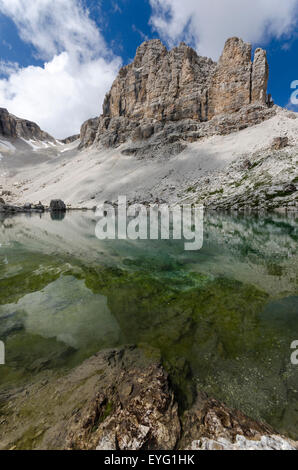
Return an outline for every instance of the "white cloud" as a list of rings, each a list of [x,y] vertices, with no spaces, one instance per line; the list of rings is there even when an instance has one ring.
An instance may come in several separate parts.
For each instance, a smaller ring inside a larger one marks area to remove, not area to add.
[[[5,75],[3,76],[8,76],[13,73],[19,70],[19,64],[15,62],[0,60],[0,74]]]
[[[7,77],[0,80],[0,106],[8,108],[11,113],[37,122],[42,128],[58,138],[64,137],[78,132],[83,121],[100,114],[101,110],[101,104],[121,64],[120,58],[114,57],[108,48],[97,26],[91,19],[79,0],[0,0],[0,12],[8,16],[14,21],[23,40],[33,45],[39,58],[46,60],[43,67],[30,66],[23,68],[1,62],[2,73],[6,73]]]
[[[150,0],[152,11],[151,23],[168,45],[172,46],[183,40],[193,44],[200,54],[205,55],[218,59],[227,38],[233,36],[238,36],[253,43],[265,42],[273,37],[279,38],[283,35],[291,32],[297,23],[297,14],[298,0],[207,0]]]

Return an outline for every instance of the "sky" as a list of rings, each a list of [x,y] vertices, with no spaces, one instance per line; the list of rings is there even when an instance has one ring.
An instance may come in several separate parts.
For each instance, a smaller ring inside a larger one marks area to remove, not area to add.
[[[218,60],[226,39],[232,36],[238,36],[252,43],[254,48],[263,47],[267,50],[270,72],[268,92],[272,94],[275,103],[298,112],[298,0],[170,0],[0,0],[0,107],[6,107],[12,114],[37,122],[42,128],[57,138],[61,138],[78,133],[81,125],[85,120],[101,114],[103,100],[117,74],[120,67],[133,61],[137,47],[144,41],[153,38],[160,38],[169,49],[183,40],[194,48],[199,54]]]

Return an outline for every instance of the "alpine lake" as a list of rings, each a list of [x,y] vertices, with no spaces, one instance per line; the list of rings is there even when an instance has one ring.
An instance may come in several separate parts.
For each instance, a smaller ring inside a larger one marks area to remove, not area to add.
[[[20,215],[0,219],[0,340],[5,344],[5,365],[0,365],[0,393],[29,383],[46,370],[63,374],[101,350],[134,343],[148,354],[159,357],[168,373],[178,399],[181,412],[191,406],[197,389],[258,420],[264,420],[281,433],[298,440],[298,366],[291,362],[291,344],[298,339],[298,216],[273,214],[264,216],[210,213],[204,216],[204,242],[201,251],[184,251],[184,240],[112,240],[100,241],[95,237],[96,218],[93,212],[72,211],[62,217],[52,219],[50,214]]]

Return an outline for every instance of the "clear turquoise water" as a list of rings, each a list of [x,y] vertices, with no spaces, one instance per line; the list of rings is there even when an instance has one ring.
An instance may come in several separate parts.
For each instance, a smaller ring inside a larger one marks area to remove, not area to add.
[[[149,354],[159,355],[169,373],[182,410],[191,404],[196,390],[200,389],[257,419],[263,419],[280,431],[298,440],[298,366],[291,365],[291,343],[298,338],[298,219],[274,215],[263,218],[248,216],[206,215],[203,250],[185,253],[183,241],[98,241],[94,234],[96,221],[92,212],[67,214],[63,220],[51,220],[50,215],[18,216],[0,221],[0,338],[6,345],[6,366],[0,366],[0,390],[30,381],[42,371],[49,369],[63,371],[75,366],[99,350],[126,344],[137,344]]]

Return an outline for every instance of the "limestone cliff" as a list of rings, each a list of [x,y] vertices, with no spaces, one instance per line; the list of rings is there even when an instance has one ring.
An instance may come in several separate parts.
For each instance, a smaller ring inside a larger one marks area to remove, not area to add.
[[[163,141],[167,136],[163,129],[170,123],[176,123],[176,134],[183,139],[192,141],[207,135],[228,133],[258,123],[272,115],[271,102],[267,95],[267,87],[269,71],[265,50],[256,49],[254,61],[251,60],[252,46],[238,38],[231,38],[226,42],[222,56],[217,64],[210,59],[200,56],[190,47],[183,43],[169,51],[159,40],[152,40],[144,43],[138,48],[134,62],[121,69],[104,101],[102,115],[83,124],[81,131],[81,148],[97,143],[107,146],[116,146],[128,140],[136,141],[149,139],[161,132]]]
[[[171,120],[175,121],[187,118],[202,120],[206,118],[206,90],[209,84],[210,77],[215,68],[216,64],[210,59],[199,57],[195,51],[184,43],[168,52],[159,40],[154,40],[144,43],[138,48],[134,62],[126,67],[122,68],[109,93],[106,97],[103,109],[104,117],[116,117],[123,116],[133,119]]]
[[[7,109],[3,108],[0,108],[0,135],[7,138],[23,138],[27,140],[35,140],[42,141],[55,142],[55,140],[52,136],[45,132],[41,130],[39,126],[33,122],[23,119],[17,117],[9,113]]]
[[[240,39],[236,38],[232,38],[227,41],[215,72],[211,81],[211,85],[208,90],[208,118],[211,119],[216,115],[225,114],[230,114],[238,111],[245,106],[256,103],[266,106],[268,101],[267,94],[267,86],[269,74],[269,70],[266,56],[266,52],[261,49],[257,49],[255,55],[254,62],[251,61],[252,48],[250,44],[244,42]]]

